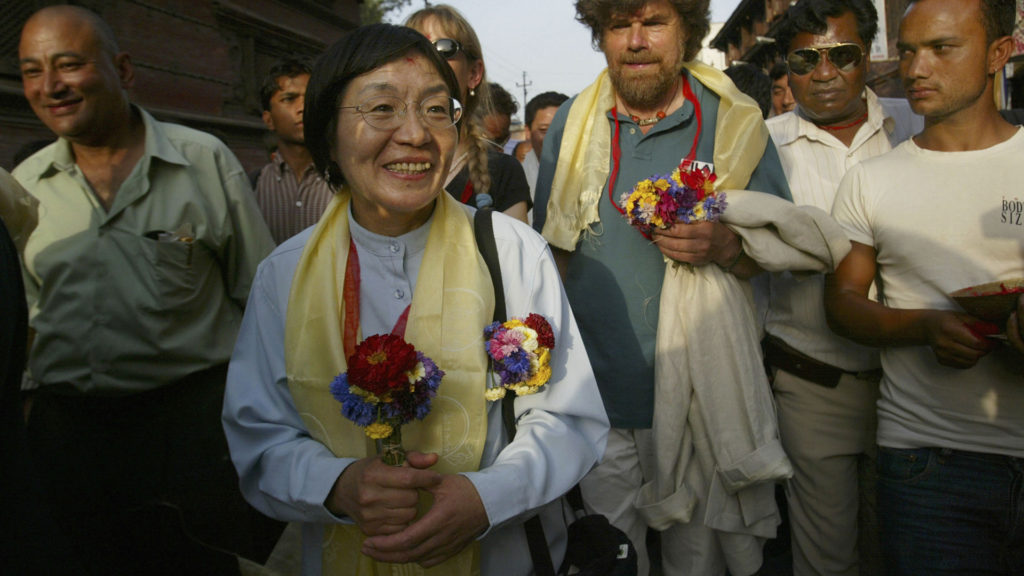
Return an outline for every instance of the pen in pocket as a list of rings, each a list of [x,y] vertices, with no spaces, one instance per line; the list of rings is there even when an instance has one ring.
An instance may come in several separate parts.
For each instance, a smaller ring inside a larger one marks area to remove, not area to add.
[[[180,226],[177,231],[173,232],[163,231],[153,231],[145,233],[144,236],[153,240],[160,242],[180,242],[185,244],[186,250],[186,262],[187,266],[191,267],[192,263],[194,244],[194,240],[191,223],[185,223]]]

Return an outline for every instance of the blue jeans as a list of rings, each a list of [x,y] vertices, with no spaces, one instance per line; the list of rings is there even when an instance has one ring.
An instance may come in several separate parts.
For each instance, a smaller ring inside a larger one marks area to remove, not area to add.
[[[879,447],[877,501],[883,559],[889,575],[953,575],[960,576],[983,575],[1024,576],[1024,458],[937,448],[903,449]]]

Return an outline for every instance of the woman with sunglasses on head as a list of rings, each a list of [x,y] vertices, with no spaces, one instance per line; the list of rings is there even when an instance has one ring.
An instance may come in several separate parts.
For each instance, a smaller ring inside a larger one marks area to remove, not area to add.
[[[527,214],[532,205],[529,186],[521,166],[513,157],[496,152],[489,146],[481,126],[477,125],[478,110],[487,111],[490,107],[490,96],[481,46],[474,30],[461,14],[450,6],[442,4],[424,8],[410,15],[405,24],[426,36],[450,65],[458,81],[460,101],[464,103],[466,120],[460,130],[461,142],[446,184],[447,191],[462,202],[474,206],[484,206],[489,200],[495,210],[527,222]]]
[[[539,514],[555,567],[565,551],[566,528],[559,499],[590,469],[603,452],[608,424],[586,353],[546,242],[528,226],[497,212],[490,216],[503,290],[497,294],[474,234],[475,210],[444,193],[444,180],[458,147],[461,121],[465,121],[454,73],[428,39],[410,28],[382,24],[358,28],[326,51],[315,66],[306,91],[306,141],[317,169],[337,192],[318,224],[283,243],[259,266],[229,369],[222,420],[245,497],[261,511],[278,519],[303,523],[303,575],[436,574],[526,575],[533,571],[522,522]],[[364,398],[352,367],[371,364],[386,373],[392,363],[391,348],[367,356],[357,350],[375,335],[403,338],[445,372],[427,413],[400,428],[407,459],[402,467],[386,464],[351,410],[351,396]],[[536,393],[514,400],[518,434],[509,443],[502,424],[502,402],[490,402],[484,393],[494,381],[483,338],[501,295],[509,319],[541,314],[551,326],[550,379]],[[347,399],[331,383],[341,373],[353,378]],[[425,569],[388,564],[418,563]]]

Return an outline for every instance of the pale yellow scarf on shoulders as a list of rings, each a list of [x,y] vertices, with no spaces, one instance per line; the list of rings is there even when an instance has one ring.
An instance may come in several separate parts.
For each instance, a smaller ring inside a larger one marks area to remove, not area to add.
[[[574,251],[582,234],[599,221],[599,202],[608,179],[611,151],[611,132],[606,113],[615,106],[614,92],[608,74],[604,69],[595,81],[578,95],[570,108],[559,151],[559,159],[552,182],[543,234],[551,245],[569,251]],[[723,72],[694,60],[683,65],[689,74],[719,97],[713,157],[717,189],[744,189],[763,154],[768,140],[768,132],[759,108],[754,101],[739,91]],[[657,168],[661,172],[670,171],[674,166]],[[681,150],[680,159],[686,152]]]
[[[404,449],[437,453],[441,456],[433,469],[444,474],[478,470],[486,438],[487,423],[484,393],[487,364],[482,335],[484,327],[492,320],[494,297],[489,272],[476,246],[472,218],[450,195],[442,192],[436,203],[426,248],[413,296],[405,339],[433,360],[445,373],[428,417],[401,427]],[[343,292],[350,237],[347,192],[336,195],[307,242],[293,278],[286,317],[285,356],[289,390],[310,434],[340,457],[361,458],[376,455],[376,446],[361,429],[340,414],[340,403],[329,394],[330,382],[347,368],[343,345],[344,306]],[[441,565],[425,571],[416,564],[381,564],[359,553],[364,537],[355,525],[337,524],[325,527],[322,562],[324,575],[474,575],[479,573],[479,546],[475,543]],[[425,496],[420,503],[421,515],[430,504]]]

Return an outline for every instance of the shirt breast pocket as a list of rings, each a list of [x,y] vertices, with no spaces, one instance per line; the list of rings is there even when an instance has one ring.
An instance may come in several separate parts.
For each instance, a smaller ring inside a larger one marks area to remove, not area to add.
[[[141,251],[148,268],[148,273],[139,274],[150,279],[150,292],[155,298],[154,307],[163,310],[186,307],[199,304],[204,290],[204,285],[209,282],[213,260],[208,250],[200,243],[191,238],[183,239],[164,233],[154,233],[150,232],[139,239]]]

